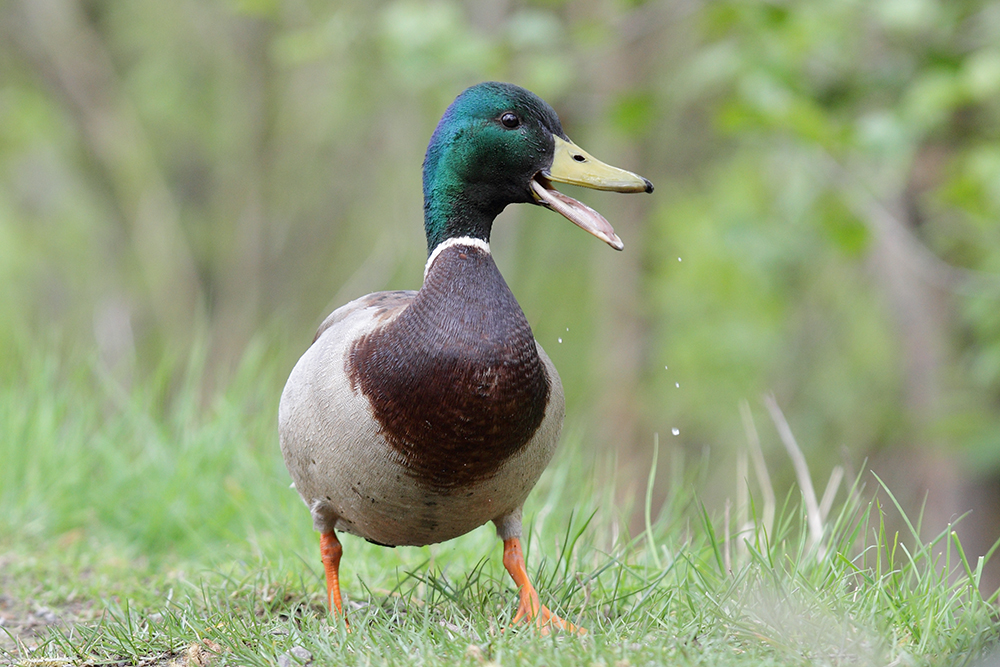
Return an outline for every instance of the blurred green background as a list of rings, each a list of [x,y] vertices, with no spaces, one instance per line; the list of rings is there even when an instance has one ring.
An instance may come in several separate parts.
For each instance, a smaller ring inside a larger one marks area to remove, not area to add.
[[[795,479],[760,396],[775,393],[822,489],[833,465],[846,465],[849,475],[873,468],[917,514],[926,496],[925,526],[931,534],[970,509],[959,530],[968,553],[984,553],[1000,533],[1000,4],[983,0],[678,0],[396,1],[230,0],[7,0],[0,13],[0,383],[16,392],[39,353],[84,366],[123,391],[162,375],[165,403],[192,354],[206,360],[201,390],[206,398],[235,382],[264,383],[261,413],[274,415],[282,381],[329,310],[369,291],[418,288],[425,258],[419,164],[441,111],[464,87],[488,78],[523,84],[555,106],[570,137],[599,158],[651,178],[657,191],[649,197],[573,191],[613,222],[627,249],[619,254],[540,207],[510,207],[494,226],[493,247],[499,265],[561,375],[567,392],[567,427],[592,457],[616,451],[621,488],[644,489],[654,433],[659,433],[664,471],[685,458],[706,460],[706,503],[715,508],[737,492],[736,454],[748,440],[737,405],[748,399],[779,494]],[[237,373],[249,348],[268,373]]]

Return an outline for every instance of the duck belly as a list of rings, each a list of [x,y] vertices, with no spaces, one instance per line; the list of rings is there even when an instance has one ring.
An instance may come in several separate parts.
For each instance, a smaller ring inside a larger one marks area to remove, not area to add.
[[[557,372],[539,345],[538,350],[550,382],[549,398],[541,424],[526,444],[497,464],[485,478],[469,477],[461,485],[447,486],[428,484],[422,470],[417,472],[397,444],[386,438],[368,397],[349,376],[346,360],[355,341],[373,329],[370,309],[360,309],[342,318],[324,332],[296,364],[282,395],[279,410],[279,429],[282,452],[296,488],[311,511],[315,529],[325,533],[336,528],[384,545],[422,545],[449,540],[519,509],[554,453],[563,419],[563,392]],[[462,465],[450,455],[439,463],[443,469]]]

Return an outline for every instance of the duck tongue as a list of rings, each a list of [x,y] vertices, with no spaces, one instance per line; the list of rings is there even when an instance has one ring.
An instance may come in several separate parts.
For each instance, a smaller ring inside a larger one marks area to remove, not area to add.
[[[538,203],[559,213],[572,222],[605,242],[613,248],[620,251],[624,246],[622,241],[616,234],[611,224],[598,212],[586,205],[554,189],[549,181],[539,174],[529,182]]]

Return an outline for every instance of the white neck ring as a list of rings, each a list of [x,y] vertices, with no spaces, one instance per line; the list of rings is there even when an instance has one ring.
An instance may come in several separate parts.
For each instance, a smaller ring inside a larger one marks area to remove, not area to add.
[[[424,276],[425,280],[433,263],[440,253],[449,248],[457,245],[468,246],[481,250],[487,254],[491,254],[489,243],[481,239],[472,237],[451,237],[437,245],[431,253],[425,265]]]

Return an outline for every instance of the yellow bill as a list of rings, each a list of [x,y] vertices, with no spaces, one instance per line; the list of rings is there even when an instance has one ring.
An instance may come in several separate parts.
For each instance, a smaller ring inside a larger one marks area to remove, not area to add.
[[[631,172],[603,163],[570,141],[554,136],[555,141],[553,160],[549,169],[538,173],[531,181],[531,187],[537,202],[558,212],[578,226],[604,241],[617,250],[622,250],[624,246],[609,222],[595,210],[556,190],[552,185],[553,181],[596,189],[628,193],[637,192],[653,192],[653,186],[648,180]]]

